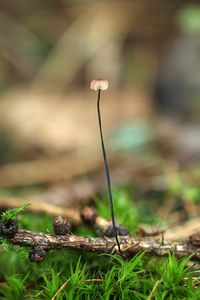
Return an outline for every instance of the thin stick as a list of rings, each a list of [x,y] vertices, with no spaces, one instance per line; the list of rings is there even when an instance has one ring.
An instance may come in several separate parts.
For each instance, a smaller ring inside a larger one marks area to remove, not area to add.
[[[56,300],[57,298],[57,297],[67,285],[70,281],[72,277],[71,275],[62,285],[55,294],[52,298],[51,300]]]
[[[68,249],[85,251],[95,253],[113,253],[120,254],[115,242],[115,238],[111,238],[103,237],[102,238],[84,237],[72,235],[61,236],[49,234],[42,233],[38,233],[25,230],[18,230],[14,237],[9,239],[9,242],[14,245],[18,245],[33,248],[39,246],[46,251]],[[200,248],[191,244],[189,240],[182,242],[175,242],[165,241],[165,245],[162,245],[159,239],[140,238],[136,237],[126,236],[120,236],[119,239],[120,243],[123,253],[129,257],[133,256],[138,253],[144,250],[146,254],[158,256],[168,256],[171,252],[177,257],[185,257],[191,254],[191,258],[200,261]]]
[[[152,296],[153,297],[156,290],[159,284],[162,282],[163,278],[159,279],[161,280],[157,280],[150,294],[147,299],[148,300],[152,300]]]
[[[116,229],[115,220],[113,203],[111,186],[109,168],[106,153],[103,136],[102,127],[101,117],[100,106],[100,102],[101,90],[99,89],[98,91],[97,106],[98,119],[100,134],[102,149],[104,163],[106,176],[107,178],[107,183],[109,199],[110,209],[111,213],[111,217],[114,234],[118,247],[120,254],[121,252],[120,246],[119,242]]]
[[[55,294],[51,300],[56,300],[57,298],[57,297],[67,285],[70,281],[72,277],[71,275],[62,285],[59,289]],[[87,279],[83,281],[85,282],[102,282],[103,280],[99,278],[90,278],[92,279]],[[84,280],[77,282],[80,283]],[[80,270],[79,272],[81,272]]]

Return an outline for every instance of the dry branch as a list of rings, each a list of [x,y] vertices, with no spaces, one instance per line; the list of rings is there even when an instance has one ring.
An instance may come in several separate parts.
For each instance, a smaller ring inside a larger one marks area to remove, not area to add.
[[[58,249],[65,249],[86,251],[90,252],[105,253],[114,253],[118,254],[118,248],[116,244],[115,238],[102,237],[100,238],[86,237],[82,237],[69,234],[64,236],[53,235],[49,234],[39,233],[23,230],[18,230],[14,237],[10,239],[10,243],[14,245],[18,245],[35,249],[38,247],[46,252],[46,251]],[[185,242],[180,243],[165,241],[163,245],[160,239],[144,239],[135,237],[125,236],[119,236],[119,239],[122,252],[124,256],[128,257],[132,256],[141,251],[145,251],[148,255],[162,256],[166,256],[170,253],[174,253],[178,257],[184,257],[192,254],[192,258],[198,260],[200,259],[200,247],[193,244],[191,239]]]
[[[38,201],[35,201],[31,202],[31,205],[27,206],[26,211],[28,211],[34,213],[44,213],[54,217],[62,216],[64,218],[68,220],[74,225],[88,224],[94,226],[94,227],[102,232],[104,232],[111,226],[111,222],[108,220],[101,217],[97,215],[95,209],[90,207],[86,207],[81,210],[64,207],[61,207],[40,201],[36,200]],[[11,208],[16,208],[26,203],[28,202],[22,199],[12,198],[8,198],[0,197],[0,208],[6,209]]]
[[[61,207],[47,203],[43,201],[32,201],[30,205],[25,210],[34,213],[43,213],[56,217],[61,215],[63,217],[69,220],[74,224],[79,226],[82,222],[79,211],[75,209]],[[0,208],[8,209],[9,208],[16,208],[28,202],[22,199],[12,198],[8,198],[0,197]]]

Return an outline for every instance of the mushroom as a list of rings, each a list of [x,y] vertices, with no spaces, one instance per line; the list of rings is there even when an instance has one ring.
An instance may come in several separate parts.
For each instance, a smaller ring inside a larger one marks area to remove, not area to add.
[[[107,181],[108,192],[111,215],[111,216],[113,231],[113,236],[115,236],[119,252],[121,254],[122,252],[120,248],[120,245],[117,234],[117,230],[115,220],[112,192],[111,187],[110,175],[106,152],[104,142],[102,127],[101,116],[100,105],[101,91],[107,90],[108,88],[108,81],[103,79],[97,79],[92,81],[90,85],[90,89],[97,91],[98,91],[97,100],[97,106],[98,122],[100,134],[101,143],[105,170]]]

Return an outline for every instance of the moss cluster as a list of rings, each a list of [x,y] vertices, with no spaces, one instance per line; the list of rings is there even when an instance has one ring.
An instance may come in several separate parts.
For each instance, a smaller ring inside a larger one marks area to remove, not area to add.
[[[130,260],[125,260],[121,257],[109,255],[101,255],[71,251],[54,251],[49,253],[43,262],[39,264],[30,262],[28,258],[28,250],[17,247],[8,251],[1,251],[0,268],[0,299],[55,299],[54,296],[58,291],[57,300],[66,299],[142,299],[154,300],[169,299],[200,299],[200,290],[197,285],[199,278],[193,269],[187,267],[189,258],[179,260],[170,255],[167,259],[161,258],[151,258],[142,253],[139,254]],[[130,193],[122,191],[115,191],[114,196],[118,201],[115,207],[117,218],[122,224],[126,226],[134,232],[137,224],[141,221],[141,207],[130,200]],[[20,222],[20,226],[27,229],[41,231],[52,231],[53,218],[46,216],[42,217],[37,215],[31,215],[31,219],[29,213],[24,212]],[[80,227],[73,233],[89,236],[98,234],[90,227]],[[96,199],[98,213],[103,216],[108,216],[109,211],[105,203]],[[149,215],[145,218],[149,220]],[[143,222],[145,217],[143,213]]]

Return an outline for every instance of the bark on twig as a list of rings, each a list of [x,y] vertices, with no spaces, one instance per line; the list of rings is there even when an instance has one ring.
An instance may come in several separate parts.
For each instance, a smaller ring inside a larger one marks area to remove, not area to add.
[[[58,249],[67,249],[101,253],[114,253],[118,254],[118,248],[116,244],[115,238],[110,238],[104,237],[100,238],[86,237],[82,237],[68,234],[70,235],[61,236],[41,233],[37,233],[25,230],[19,230],[13,238],[9,239],[10,243],[14,245],[18,245],[26,247],[36,248],[39,247],[45,251],[53,250]],[[119,236],[119,240],[121,248],[123,254],[128,257],[132,256],[141,251],[145,251],[148,255],[162,256],[166,256],[170,253],[174,253],[178,257],[184,257],[192,254],[192,258],[198,260],[200,259],[200,247],[193,245],[191,241],[192,240],[180,243],[165,241],[164,246],[159,239],[144,239],[135,237],[125,236]]]

